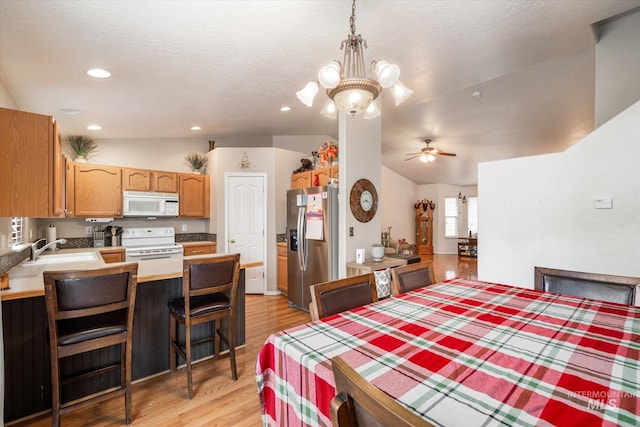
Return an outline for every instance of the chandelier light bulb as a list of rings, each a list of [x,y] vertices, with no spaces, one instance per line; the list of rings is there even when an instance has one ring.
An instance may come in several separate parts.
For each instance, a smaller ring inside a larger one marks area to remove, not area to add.
[[[337,110],[334,102],[330,100],[325,104],[325,106],[321,112],[321,114],[328,118],[332,119],[336,119],[337,117]]]
[[[426,154],[422,154],[419,158],[421,162],[427,163],[429,161],[427,156]]]
[[[400,69],[398,65],[394,64],[389,64],[387,61],[381,60],[375,63],[374,71],[378,81],[383,88],[388,88],[395,84],[398,81],[400,73]]]
[[[311,107],[314,99],[319,90],[318,83],[316,82],[309,82],[304,88],[296,93],[299,100],[304,104],[309,107]]]
[[[380,115],[381,113],[380,109],[378,107],[376,102],[372,102],[367,108],[364,113],[363,118],[366,119],[371,119],[376,117]]]
[[[336,87],[340,81],[341,77],[340,70],[340,63],[336,61],[332,61],[327,65],[321,68],[318,74],[318,78],[321,85],[327,89],[331,89]]]
[[[433,154],[429,154],[425,157],[427,157],[427,161],[429,162],[433,162],[435,160],[435,156]]]
[[[407,88],[402,82],[398,80],[391,89],[393,94],[396,106],[400,105],[403,102],[413,94],[413,90]]]

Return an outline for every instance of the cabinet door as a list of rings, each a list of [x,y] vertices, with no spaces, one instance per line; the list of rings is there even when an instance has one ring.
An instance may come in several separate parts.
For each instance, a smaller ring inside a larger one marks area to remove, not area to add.
[[[204,217],[208,218],[210,214],[209,199],[210,201],[209,190],[209,177],[205,175],[183,174],[179,174],[180,217]]]
[[[287,248],[286,243],[277,243],[277,288],[286,296],[288,295],[288,291],[287,252]]]
[[[8,109],[0,108],[0,217],[22,216],[40,218],[52,216],[53,212],[53,130],[52,117]]]
[[[291,179],[291,189],[307,188],[311,186],[311,171],[301,172],[292,174]]]
[[[73,215],[77,217],[117,217],[122,215],[122,205],[121,168],[110,166],[73,163],[73,177],[74,204]]]
[[[53,186],[52,188],[53,202],[51,215],[55,217],[62,217],[66,216],[66,159],[63,154],[62,143],[59,133],[57,122],[54,121],[52,134],[54,139],[53,144]]]
[[[100,250],[100,254],[103,259],[104,263],[110,263],[125,262],[125,253],[124,249],[108,249],[106,250]]]
[[[152,178],[152,191],[160,192],[173,193],[178,193],[178,184],[177,173],[171,172],[153,171],[151,176]]]
[[[122,187],[123,191],[151,191],[151,172],[150,170],[122,168]]]
[[[330,173],[330,168],[324,168],[320,169],[312,170],[312,181],[311,186],[324,186],[329,183]]]

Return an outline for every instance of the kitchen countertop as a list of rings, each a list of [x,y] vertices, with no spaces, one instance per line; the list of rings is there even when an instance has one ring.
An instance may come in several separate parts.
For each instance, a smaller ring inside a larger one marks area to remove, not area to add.
[[[59,250],[54,253],[46,252],[43,256],[54,254],[68,254],[92,252],[98,252],[97,260],[34,264],[30,265],[24,262],[9,270],[9,289],[1,291],[1,301],[39,296],[44,295],[44,285],[42,272],[47,271],[70,270],[88,270],[117,265],[119,263],[106,264],[99,254],[100,250],[118,249],[118,247],[106,247],[104,248],[84,248]],[[138,263],[138,283],[182,277],[182,257],[168,259],[152,260],[145,260]],[[241,269],[263,266],[262,261],[241,263]],[[222,254],[188,256],[189,259],[213,256]]]

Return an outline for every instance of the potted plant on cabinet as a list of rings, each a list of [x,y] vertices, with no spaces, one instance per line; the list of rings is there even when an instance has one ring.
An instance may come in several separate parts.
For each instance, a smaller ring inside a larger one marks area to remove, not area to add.
[[[90,137],[84,136],[67,136],[67,142],[69,146],[75,155],[74,162],[81,163],[87,163],[90,156],[95,153],[99,146]]]
[[[208,157],[204,154],[191,152],[185,156],[185,161],[186,165],[192,169],[192,173],[197,174],[201,174],[206,166],[208,161]]]

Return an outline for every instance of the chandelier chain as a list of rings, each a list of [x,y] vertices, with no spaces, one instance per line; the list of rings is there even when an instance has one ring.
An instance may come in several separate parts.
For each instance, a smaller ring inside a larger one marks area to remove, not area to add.
[[[352,13],[350,19],[350,25],[352,37],[355,37],[356,30],[355,23],[356,16],[355,15],[356,5],[355,0],[353,0],[352,9]]]

